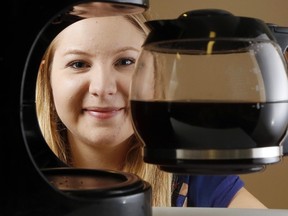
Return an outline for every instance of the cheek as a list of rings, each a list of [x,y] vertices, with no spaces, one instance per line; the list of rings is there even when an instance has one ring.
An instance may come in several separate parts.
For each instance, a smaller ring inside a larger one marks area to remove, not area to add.
[[[68,105],[69,103],[69,99],[66,97],[68,96],[66,92],[67,92],[67,89],[65,89],[64,85],[59,83],[58,84],[54,83],[54,85],[52,87],[52,91],[55,107],[60,118],[62,119],[62,114],[60,113],[65,113],[65,109],[69,107]]]
[[[77,102],[79,105],[79,100],[78,96],[81,88],[81,84],[79,82],[65,78],[57,77],[53,77],[55,78],[51,80],[52,90],[53,97],[56,109],[60,117],[62,113],[68,113],[72,107],[76,108]]]
[[[132,76],[123,76],[120,83],[121,89],[122,92],[125,97],[126,98],[128,99],[129,98],[130,90],[130,85],[132,78]]]

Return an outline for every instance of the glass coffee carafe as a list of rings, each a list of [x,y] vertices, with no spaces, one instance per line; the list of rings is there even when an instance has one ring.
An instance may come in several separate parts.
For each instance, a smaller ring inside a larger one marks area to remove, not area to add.
[[[131,84],[130,101],[133,125],[137,135],[144,145],[144,162],[159,165],[160,170],[176,173],[205,174],[227,174],[256,172],[264,169],[266,165],[279,162],[283,154],[283,140],[286,136],[288,121],[288,95],[287,66],[281,50],[269,28],[262,20],[246,17],[238,17],[226,11],[211,9],[190,11],[182,14],[175,20],[154,20],[146,22],[151,31],[143,46]]]

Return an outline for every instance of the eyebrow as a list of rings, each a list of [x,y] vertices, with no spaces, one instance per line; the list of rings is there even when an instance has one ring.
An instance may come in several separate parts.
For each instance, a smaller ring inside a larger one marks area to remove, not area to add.
[[[85,51],[80,50],[82,49],[74,48],[70,48],[65,50],[64,55],[72,54],[83,55],[87,55],[90,54]],[[125,46],[127,47],[122,47],[119,49],[115,49],[111,48],[110,51],[114,53],[118,53],[132,50],[133,51],[140,52],[140,49],[138,49],[134,47],[130,46]]]
[[[117,49],[116,51],[121,52],[129,50],[133,50],[138,52],[141,50],[131,46],[126,46],[128,47],[122,47],[121,49]]]

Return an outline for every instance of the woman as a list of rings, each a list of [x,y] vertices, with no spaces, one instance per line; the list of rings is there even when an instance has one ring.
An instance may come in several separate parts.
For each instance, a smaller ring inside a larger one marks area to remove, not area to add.
[[[142,146],[135,136],[129,114],[129,87],[135,64],[148,31],[144,24],[146,19],[144,14],[119,17],[97,17],[79,21],[64,29],[55,39],[47,50],[40,68],[37,82],[36,97],[37,112],[41,129],[46,141],[56,155],[70,166],[88,168],[117,170],[134,173],[151,184],[153,193],[153,206],[185,206],[208,207],[237,207],[266,208],[243,187],[243,183],[238,176],[177,176],[161,171],[154,165],[144,163],[142,157]]]

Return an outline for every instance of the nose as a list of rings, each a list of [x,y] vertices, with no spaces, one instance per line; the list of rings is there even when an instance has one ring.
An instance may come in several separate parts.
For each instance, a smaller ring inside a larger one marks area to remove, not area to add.
[[[103,65],[99,65],[92,68],[90,76],[90,82],[89,91],[92,95],[99,96],[103,96],[112,95],[116,93],[117,91],[117,86],[116,75],[117,74],[113,73],[113,68],[108,67]]]

